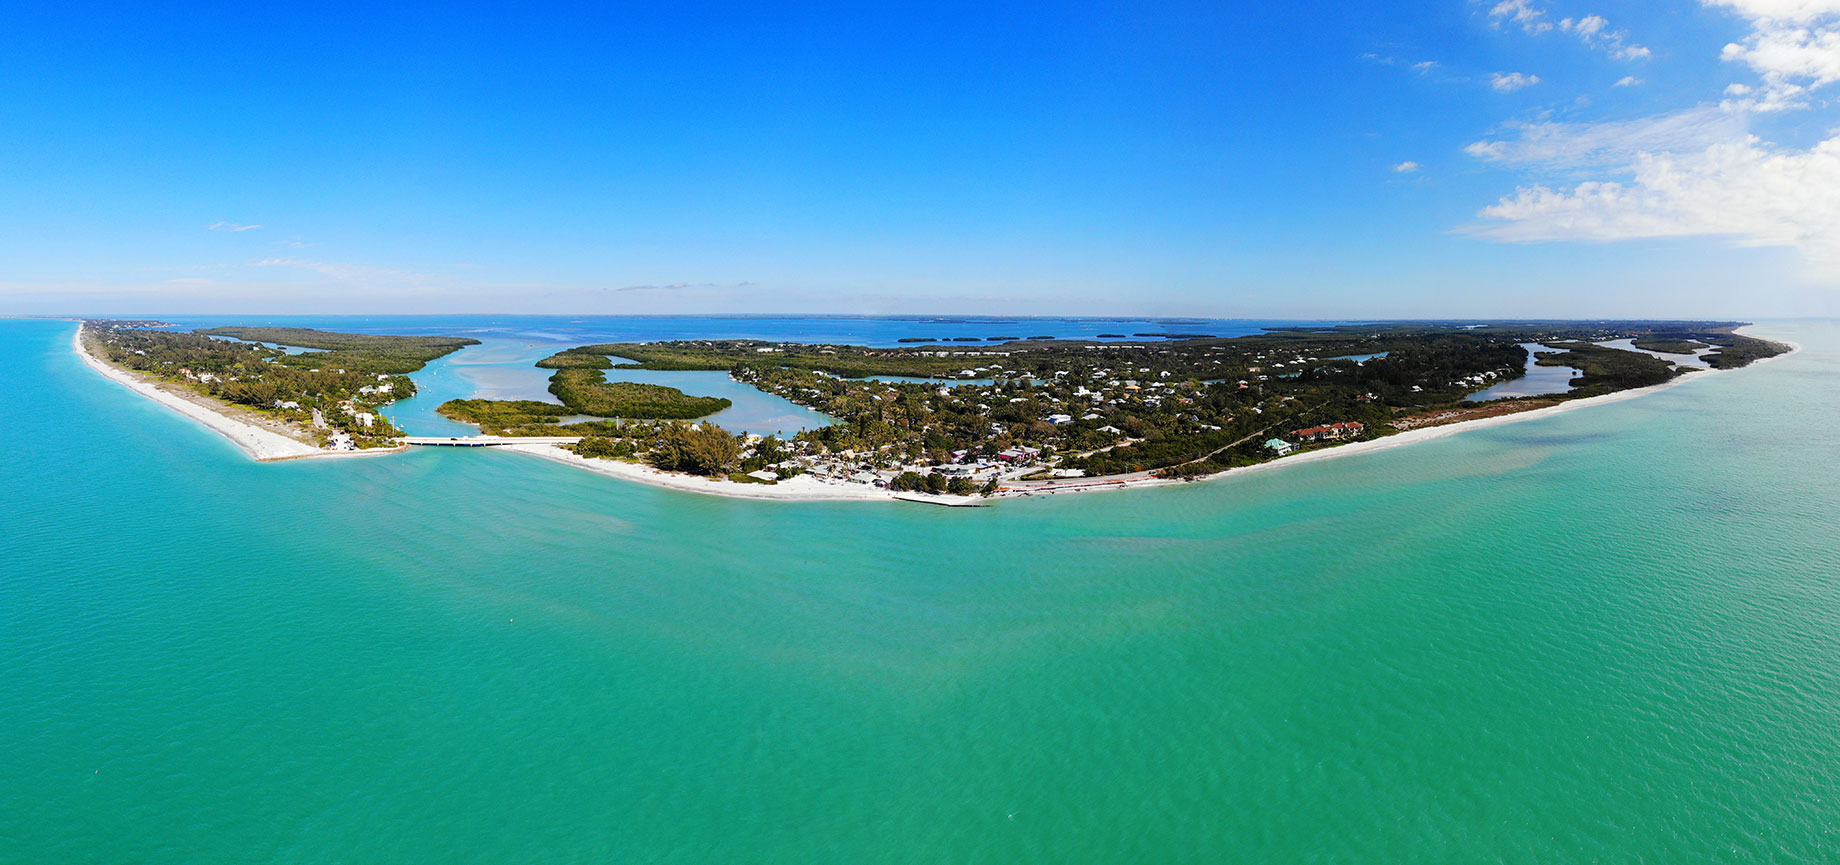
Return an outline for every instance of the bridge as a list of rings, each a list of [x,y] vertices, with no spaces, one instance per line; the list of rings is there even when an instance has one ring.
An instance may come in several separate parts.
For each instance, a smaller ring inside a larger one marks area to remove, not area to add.
[[[459,437],[429,436],[409,436],[398,439],[403,444],[415,446],[480,447],[487,447],[520,444],[542,444],[551,445],[574,444],[582,439],[578,436],[529,437],[480,435]]]

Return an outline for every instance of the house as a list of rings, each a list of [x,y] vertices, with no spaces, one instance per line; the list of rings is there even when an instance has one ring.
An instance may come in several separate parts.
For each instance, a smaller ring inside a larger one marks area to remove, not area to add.
[[[1063,425],[1071,423],[1073,420],[1072,416],[1067,414],[1050,414],[1046,417],[1048,422],[1055,425]]]
[[[1335,441],[1359,437],[1364,430],[1364,425],[1358,422],[1344,422],[1296,430],[1293,431],[1293,435],[1306,442]]]
[[[1283,440],[1274,438],[1265,442],[1263,446],[1267,449],[1272,450],[1280,456],[1284,456],[1296,449],[1297,446]]]
[[[1005,462],[1015,463],[1032,461],[1041,455],[1040,449],[1026,446],[1015,446],[1002,451],[997,454],[998,459]]]

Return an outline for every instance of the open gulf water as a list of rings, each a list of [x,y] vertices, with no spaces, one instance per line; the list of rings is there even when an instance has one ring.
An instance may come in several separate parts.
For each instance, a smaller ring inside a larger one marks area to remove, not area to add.
[[[26,863],[1792,863],[1840,862],[1840,324],[1766,322],[1750,332],[1803,345],[1797,354],[1636,398],[1399,448],[1172,488],[1015,500],[973,510],[890,503],[784,503],[726,499],[654,489],[503,451],[431,449],[368,459],[252,463],[221,438],[89,371],[71,351],[72,322],[0,320],[0,861]],[[723,320],[668,319],[657,337],[725,334]]]

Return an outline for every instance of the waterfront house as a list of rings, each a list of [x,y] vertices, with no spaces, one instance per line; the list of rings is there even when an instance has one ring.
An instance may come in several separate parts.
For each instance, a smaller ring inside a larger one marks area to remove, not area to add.
[[[1274,438],[1264,443],[1265,448],[1273,451],[1281,457],[1297,449],[1295,445],[1283,440]]]
[[[1305,442],[1337,441],[1359,437],[1364,430],[1364,425],[1358,422],[1344,422],[1296,430],[1292,431],[1294,436]]]

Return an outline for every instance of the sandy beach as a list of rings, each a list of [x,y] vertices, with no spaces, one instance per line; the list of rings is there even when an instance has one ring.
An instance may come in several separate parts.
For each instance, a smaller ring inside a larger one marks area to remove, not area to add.
[[[896,494],[867,484],[829,483],[804,474],[775,484],[751,484],[664,471],[647,466],[614,460],[584,458],[555,445],[539,444],[498,445],[494,450],[510,451],[546,459],[609,476],[675,490],[740,498],[813,501],[896,501]]]
[[[399,452],[407,448],[382,449],[369,451],[331,451],[302,442],[277,432],[230,417],[213,408],[200,397],[111,365],[89,353],[82,339],[84,325],[80,324],[72,340],[73,349],[88,366],[107,378],[142,396],[170,409],[220,435],[257,461],[275,461],[306,458],[366,456]]]

